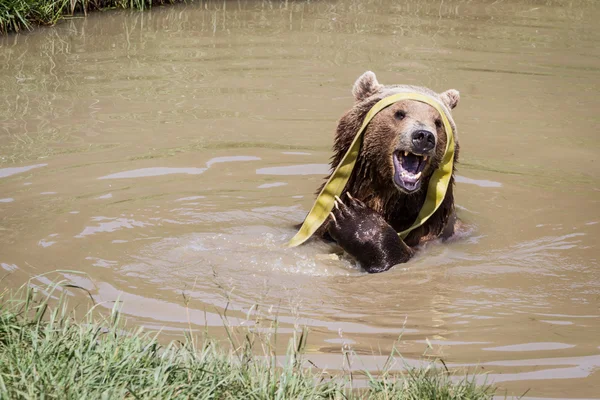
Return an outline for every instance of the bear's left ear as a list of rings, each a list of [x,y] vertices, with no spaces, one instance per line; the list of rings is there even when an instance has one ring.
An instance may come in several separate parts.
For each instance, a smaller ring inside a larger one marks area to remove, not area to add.
[[[359,102],[376,93],[384,86],[379,83],[375,75],[372,71],[367,71],[361,75],[354,84],[352,91],[356,101]]]
[[[440,94],[440,96],[442,100],[446,105],[450,109],[451,109],[455,108],[458,103],[460,99],[460,92],[454,89],[450,89]]]

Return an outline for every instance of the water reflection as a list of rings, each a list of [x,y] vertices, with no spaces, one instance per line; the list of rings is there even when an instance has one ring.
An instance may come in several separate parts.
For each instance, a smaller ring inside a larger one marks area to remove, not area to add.
[[[98,179],[127,179],[145,177],[149,177],[166,175],[173,174],[182,174],[197,175],[203,173],[207,168],[183,168],[161,167],[153,167],[121,172],[104,176],[97,178]]]
[[[276,167],[260,168],[256,170],[256,173],[260,175],[318,175],[325,176],[329,171],[331,167],[327,164],[301,164],[303,165],[280,166]]]
[[[571,348],[576,346],[572,345],[563,343],[549,342],[544,343],[525,343],[521,344],[504,346],[496,347],[485,348],[482,350],[491,351],[497,351],[516,352],[529,351],[552,350],[557,350]]]
[[[213,164],[231,162],[251,161],[255,161],[262,160],[258,157],[252,156],[227,156],[225,157],[218,157],[210,159],[206,164],[207,168],[210,168]]]
[[[461,183],[477,185],[483,187],[501,187],[502,185],[500,182],[496,182],[487,180],[480,180],[469,178],[459,175],[458,174],[455,178],[456,183]]]
[[[151,225],[150,223],[138,221],[132,219],[124,218],[98,217],[93,217],[92,221],[100,223],[96,226],[90,226],[86,227],[82,232],[75,236],[75,238],[82,238],[86,236],[93,235],[98,233],[102,233],[113,232],[124,228],[129,229],[136,227],[142,227],[146,226]]]
[[[0,168],[0,178],[4,178],[13,175],[26,172],[36,168],[47,166],[47,164],[35,164],[37,165],[33,165],[21,167],[16,167]]]
[[[289,183],[283,182],[275,182],[271,183],[266,183],[259,186],[256,188],[263,189],[277,187],[279,187],[287,185]]]

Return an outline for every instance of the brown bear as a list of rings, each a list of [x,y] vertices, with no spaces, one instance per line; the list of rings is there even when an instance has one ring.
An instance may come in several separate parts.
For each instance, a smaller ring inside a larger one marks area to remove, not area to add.
[[[333,171],[346,153],[369,110],[382,98],[402,92],[414,92],[426,94],[437,100],[444,111],[454,132],[446,132],[438,111],[430,105],[416,100],[403,100],[389,106],[378,113],[371,121],[364,132],[362,146],[353,170],[343,192],[329,217],[316,233],[324,238],[331,237],[348,253],[357,259],[365,270],[372,273],[385,271],[397,264],[406,262],[413,256],[416,247],[437,238],[445,239],[453,235],[457,222],[453,198],[454,167],[458,159],[458,143],[455,124],[449,111],[459,103],[459,91],[452,89],[439,94],[422,87],[399,85],[381,85],[373,72],[367,71],[355,82],[352,92],[355,99],[355,105],[340,118],[335,137],[331,165]],[[412,231],[402,240],[397,234],[412,225],[425,201],[429,180],[444,156],[448,135],[454,135],[455,145],[454,162],[449,185],[442,203],[426,222]]]

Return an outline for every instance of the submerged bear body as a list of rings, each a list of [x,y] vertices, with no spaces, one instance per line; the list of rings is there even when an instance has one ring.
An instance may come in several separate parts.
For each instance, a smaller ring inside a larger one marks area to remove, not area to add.
[[[445,111],[453,131],[446,132],[439,113],[434,107],[416,100],[403,100],[389,106],[378,113],[371,121],[364,132],[362,146],[350,178],[329,217],[317,232],[321,237],[330,236],[347,252],[356,258],[364,269],[370,272],[382,272],[397,264],[406,262],[413,256],[415,247],[437,238],[447,238],[453,234],[456,221],[453,191],[454,169],[442,203],[426,222],[413,230],[402,240],[397,233],[407,229],[414,223],[426,199],[429,181],[433,173],[442,163],[449,135],[453,135],[455,144],[454,165],[458,159],[458,143],[455,125],[450,112],[459,102],[459,92],[452,89],[439,94],[426,88],[400,85],[386,86],[379,84],[374,74],[369,71],[362,75],[356,82],[353,89],[355,104],[339,121],[335,137],[331,166],[333,171],[347,152],[368,111],[380,100],[395,93],[408,92],[423,93],[437,100]]]

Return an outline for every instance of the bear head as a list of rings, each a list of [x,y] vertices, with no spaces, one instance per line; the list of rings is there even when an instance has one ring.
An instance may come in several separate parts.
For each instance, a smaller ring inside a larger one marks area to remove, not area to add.
[[[406,85],[383,85],[378,82],[374,72],[366,71],[355,83],[352,91],[356,103],[341,119],[339,123],[334,146],[335,153],[332,163],[337,165],[348,148],[368,112],[379,100],[394,94],[404,92],[416,92],[426,94],[436,99],[447,113],[453,132],[446,132],[440,115],[436,109],[425,103],[414,100],[402,100],[387,107],[375,115],[365,130],[360,154],[349,186],[364,186],[367,181],[370,190],[388,192],[394,188],[401,194],[408,195],[426,191],[430,177],[439,166],[444,155],[449,134],[453,134],[456,146],[455,162],[458,154],[458,141],[456,135],[456,128],[449,111],[458,105],[460,97],[458,90],[451,89],[441,93],[436,93],[426,88]]]

